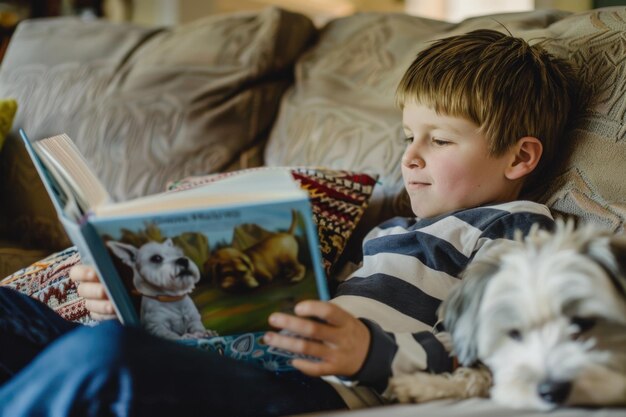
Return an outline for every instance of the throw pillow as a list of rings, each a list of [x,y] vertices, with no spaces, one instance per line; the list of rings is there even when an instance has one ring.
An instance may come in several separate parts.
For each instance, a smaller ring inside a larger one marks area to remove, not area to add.
[[[84,299],[78,296],[74,282],[69,279],[69,269],[80,262],[80,257],[75,247],[71,247],[63,251],[51,255],[20,270],[0,281],[0,286],[5,286],[21,292],[46,304],[67,320],[86,323],[92,321],[84,304]]]
[[[17,105],[16,101],[12,99],[0,99],[0,151],[2,150],[5,138],[11,128],[14,116],[15,116]],[[5,237],[8,235],[9,221],[9,217],[6,212],[5,203],[0,209],[0,237]],[[6,258],[0,254],[0,277],[4,276],[2,264],[7,263]],[[3,170],[0,173],[0,177],[5,178],[7,176],[2,176]],[[5,199],[9,197],[5,194],[3,194]],[[2,162],[0,162],[0,166],[3,166]],[[3,263],[3,258],[5,259]]]
[[[10,131],[12,124],[17,108],[17,102],[12,99],[2,99],[0,102],[0,151],[2,148],[6,135]]]

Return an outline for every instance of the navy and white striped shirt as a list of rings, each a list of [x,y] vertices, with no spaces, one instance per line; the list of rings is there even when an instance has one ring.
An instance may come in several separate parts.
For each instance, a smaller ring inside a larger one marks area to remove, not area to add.
[[[440,339],[431,331],[437,320],[437,309],[452,287],[459,282],[459,275],[473,259],[478,258],[490,246],[512,240],[517,229],[526,235],[534,222],[545,228],[551,228],[553,220],[547,207],[530,201],[515,201],[507,203],[462,210],[428,219],[394,218],[373,229],[365,238],[363,246],[363,261],[361,267],[339,286],[334,302],[361,319],[369,328],[372,336],[369,352],[364,365],[354,379],[363,385],[373,388],[379,393],[384,393],[390,376],[422,370],[436,372],[450,371],[452,366],[450,354]]]

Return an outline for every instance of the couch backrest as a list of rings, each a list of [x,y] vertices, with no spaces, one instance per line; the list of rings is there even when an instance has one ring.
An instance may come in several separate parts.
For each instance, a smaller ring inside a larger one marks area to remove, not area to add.
[[[556,211],[593,221],[617,231],[624,231],[626,216],[626,7],[615,7],[572,15],[556,11],[538,11],[471,18],[455,25],[411,16],[388,14],[361,14],[333,21],[323,29],[317,45],[300,58],[296,67],[296,82],[285,95],[265,153],[267,165],[310,164],[370,171],[381,175],[382,187],[373,204],[379,208],[375,220],[409,212],[400,176],[399,161],[404,148],[400,111],[394,108],[394,93],[401,76],[415,56],[431,40],[480,28],[503,30],[503,25],[514,35],[533,41],[548,38],[544,46],[556,55],[570,59],[580,67],[583,78],[595,87],[595,102],[575,124],[574,129],[567,133],[571,146],[563,152],[556,178],[550,178],[549,190],[539,198]]]
[[[264,140],[272,124],[283,92],[291,82],[293,65],[297,57],[313,41],[316,31],[308,17],[269,7],[262,12],[216,15],[172,28],[152,29],[126,24],[86,21],[68,18],[26,21],[20,24],[10,44],[0,72],[0,97],[16,97],[20,108],[13,129],[22,128],[35,140],[64,132],[72,137],[116,198],[123,199],[163,191],[167,182],[189,175],[222,171],[245,150]]]
[[[12,134],[0,157],[0,195],[12,197],[7,214],[14,225],[22,225],[12,233],[48,243],[60,236],[44,190],[16,136],[17,128],[23,128],[34,141],[61,133],[69,133],[114,198],[121,200],[165,190],[166,183],[188,176],[220,172],[235,166],[244,151],[263,145],[276,115],[281,95],[292,82],[294,61],[315,39],[316,29],[307,17],[275,8],[268,8],[261,12],[216,15],[172,28],[146,28],[133,25],[63,18],[32,20],[21,23],[12,39],[0,71],[0,97],[16,97],[19,107]]]

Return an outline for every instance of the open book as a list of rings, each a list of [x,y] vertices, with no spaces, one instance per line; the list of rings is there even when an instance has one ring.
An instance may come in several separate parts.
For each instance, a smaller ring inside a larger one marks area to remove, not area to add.
[[[155,335],[218,351],[235,358],[254,361],[274,370],[287,368],[292,355],[262,345],[261,336],[268,328],[267,317],[274,311],[291,311],[296,303],[304,299],[329,299],[328,290],[308,196],[285,170],[268,170],[238,174],[200,187],[175,192],[167,192],[117,203],[112,200],[68,135],[60,135],[31,143],[24,132],[20,132],[26,147],[70,238],[77,247],[84,262],[94,266],[102,279],[119,317],[125,324],[142,326]]]

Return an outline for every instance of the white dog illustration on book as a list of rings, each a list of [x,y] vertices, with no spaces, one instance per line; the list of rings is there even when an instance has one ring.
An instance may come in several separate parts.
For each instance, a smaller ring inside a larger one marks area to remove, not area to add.
[[[120,260],[133,269],[133,283],[135,288],[142,296],[140,317],[143,327],[151,333],[158,336],[170,339],[191,338],[198,338],[216,335],[211,331],[207,331],[202,323],[200,315],[189,295],[195,287],[200,278],[200,273],[195,263],[185,256],[181,248],[174,245],[171,238],[162,243],[151,241],[138,248],[132,245],[115,241],[110,241],[106,244]]]

